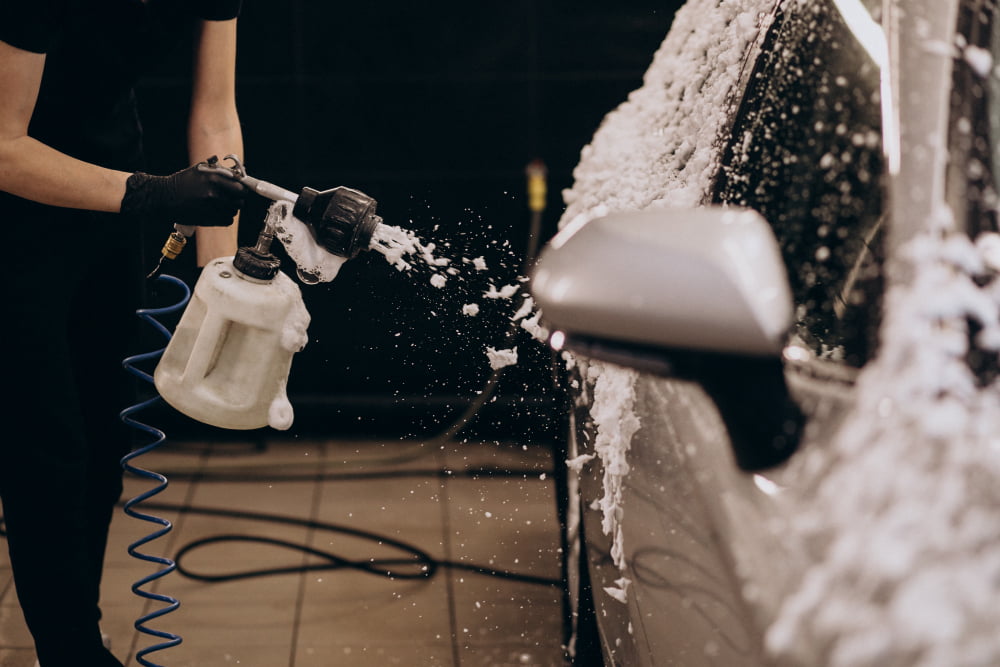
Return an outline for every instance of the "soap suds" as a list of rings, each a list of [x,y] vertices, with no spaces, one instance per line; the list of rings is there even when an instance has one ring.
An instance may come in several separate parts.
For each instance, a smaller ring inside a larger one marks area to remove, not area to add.
[[[336,277],[347,258],[332,254],[317,243],[311,229],[292,214],[293,208],[291,203],[284,201],[276,201],[269,206],[265,220],[265,225],[270,227],[284,247],[287,253],[297,266],[300,278],[306,283],[329,282]]]
[[[535,340],[544,343],[548,341],[550,333],[547,328],[543,327],[540,323],[542,316],[542,312],[537,310],[532,317],[528,318],[522,319],[520,324],[521,328],[528,332]]]
[[[727,99],[740,73],[748,46],[757,35],[761,19],[774,5],[774,0],[690,0],[677,12],[671,28],[644,77],[643,85],[606,116],[591,141],[582,151],[572,187],[562,193],[567,206],[558,226],[580,225],[611,213],[662,207],[688,207],[704,204],[719,163],[719,138],[728,117]],[[622,485],[632,436],[640,425],[633,409],[635,372],[611,365],[590,363],[589,383],[595,383],[591,415],[599,430],[595,451],[605,465],[604,496],[599,503],[604,514],[603,530],[613,538],[613,559],[623,573],[627,571],[620,520],[629,509],[622,505]],[[548,333],[537,329],[538,317],[522,322],[537,337]],[[620,600],[626,597],[626,587],[621,585],[610,594]]]
[[[346,259],[331,254],[317,244],[311,229],[292,215],[292,205],[287,202],[275,202],[269,209],[266,222],[285,247],[289,255],[296,263],[300,279],[307,283],[326,282],[334,279]],[[370,249],[382,255],[388,263],[401,272],[412,272],[419,264],[433,270],[428,280],[433,287],[440,289],[447,287],[449,275],[464,281],[460,271],[449,258],[437,256],[437,244],[423,241],[411,230],[382,223],[374,230]],[[533,300],[526,296],[521,307],[510,319],[543,342],[548,334],[538,323],[539,313],[533,315]],[[517,346],[502,348],[487,346],[486,351],[490,366],[495,371],[518,363]],[[491,300],[509,300],[521,290],[520,284],[512,284],[498,288],[490,282],[489,287],[481,296]],[[462,259],[458,266],[466,265],[476,272],[487,271],[486,258],[480,257]],[[476,302],[461,306],[462,315],[474,317],[480,314],[480,306]],[[289,345],[305,345],[301,334],[295,337],[288,331]],[[524,282],[526,278],[518,277],[518,282]],[[432,316],[437,317],[437,313],[431,311]]]
[[[534,304],[533,296],[526,296],[523,301],[519,309],[512,315],[511,320],[516,321],[523,319],[533,312]]]
[[[433,254],[437,246],[433,243],[425,243],[412,231],[396,226],[387,225],[383,223],[377,226],[372,238],[371,249],[383,255],[390,264],[401,271],[409,271],[414,267],[407,258],[417,257],[427,265],[433,267],[442,267],[450,264],[450,260],[446,258],[439,258]]]
[[[592,361],[588,365],[588,380],[593,381],[594,393],[591,414],[597,432],[593,446],[595,455],[601,460],[603,471],[603,497],[598,500],[602,515],[602,531],[613,538],[611,552],[612,561],[623,573],[626,568],[622,528],[621,523],[625,509],[623,503],[624,484],[630,468],[626,458],[633,436],[640,426],[640,421],[634,409],[636,371]],[[626,591],[621,587],[623,597]]]
[[[489,299],[509,299],[519,291],[520,286],[516,285],[508,285],[499,289],[491,284],[489,290],[484,293],[483,296]]]
[[[518,358],[517,347],[509,349],[498,349],[487,346],[486,351],[492,370],[498,370],[505,367],[517,364]]]
[[[969,348],[969,321],[984,329],[977,340],[981,348],[996,351],[1000,323],[1000,285],[985,281],[997,235],[983,234],[976,244],[947,224],[910,242],[903,255],[913,273],[911,281],[887,292],[882,353],[864,369],[857,384],[853,414],[826,451],[810,451],[804,468],[822,471],[788,499],[793,537],[807,555],[807,568],[795,593],[787,598],[767,636],[767,647],[778,656],[811,655],[815,647],[826,647],[829,666],[897,664],[902,655],[909,665],[983,665],[1000,663],[1000,610],[995,603],[1000,589],[1000,545],[996,538],[1000,514],[1000,391],[997,380],[982,388],[964,360]]]
[[[472,264],[476,271],[487,271],[487,265],[485,259],[482,257],[478,257],[471,259],[466,258],[462,260],[466,263]]]

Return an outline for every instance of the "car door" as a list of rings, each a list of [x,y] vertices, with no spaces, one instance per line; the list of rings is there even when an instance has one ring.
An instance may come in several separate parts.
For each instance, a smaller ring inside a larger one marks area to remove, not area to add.
[[[787,463],[772,470],[750,473],[737,468],[730,445],[730,435],[710,395],[697,383],[637,372],[632,379],[631,407],[640,425],[631,437],[618,503],[620,533],[608,535],[601,500],[609,495],[608,476],[599,458],[584,465],[580,480],[588,569],[606,662],[615,665],[764,664],[763,634],[802,562],[782,541],[782,524],[789,517],[781,502],[782,489],[792,484],[809,448],[822,448],[849,404],[854,377],[876,350],[883,281],[884,162],[881,137],[880,71],[832,0],[781,3],[736,100],[731,123],[720,140],[721,166],[713,189],[704,201],[757,209],[770,223],[783,253],[796,306],[796,319],[784,357],[786,382],[809,419],[798,451]],[[590,406],[608,371],[602,364],[582,362],[577,447],[582,454],[590,451],[599,435]],[[625,568],[615,566],[614,549],[624,549]]]

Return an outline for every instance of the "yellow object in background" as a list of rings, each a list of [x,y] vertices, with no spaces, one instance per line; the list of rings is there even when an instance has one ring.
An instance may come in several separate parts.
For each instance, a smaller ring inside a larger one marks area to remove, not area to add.
[[[527,181],[528,203],[531,211],[536,212],[540,212],[544,210],[546,206],[547,190],[547,169],[542,161],[538,160],[534,160],[526,167]]]

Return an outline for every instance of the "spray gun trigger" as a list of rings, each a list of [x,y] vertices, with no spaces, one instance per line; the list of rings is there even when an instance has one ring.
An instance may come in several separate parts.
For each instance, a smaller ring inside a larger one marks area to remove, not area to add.
[[[237,179],[241,180],[247,177],[247,172],[242,162],[238,156],[234,154],[227,154],[224,159],[232,162],[234,166],[231,168]]]

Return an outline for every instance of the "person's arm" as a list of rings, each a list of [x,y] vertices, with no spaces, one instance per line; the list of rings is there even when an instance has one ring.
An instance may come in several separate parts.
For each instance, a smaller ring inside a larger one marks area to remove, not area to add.
[[[156,176],[112,170],[73,158],[29,136],[28,131],[40,88],[46,57],[41,51],[26,50],[0,39],[0,191],[52,206],[146,216],[172,223],[179,221],[199,227],[231,225],[245,194],[244,187],[229,178],[193,166],[169,176]]]
[[[195,163],[214,155],[220,158],[232,153],[243,159],[242,132],[235,101],[236,19],[222,21],[201,21],[195,43],[195,66],[191,109],[188,128],[188,147],[190,160]],[[234,255],[237,244],[237,223],[229,227],[199,228],[196,233],[197,264],[203,266],[216,257]]]
[[[80,208],[98,211],[116,212],[120,210],[129,173],[111,170],[72,158],[28,136],[27,131],[37,98],[45,62],[45,55],[23,50],[0,40],[0,190],[28,199],[53,206]]]

